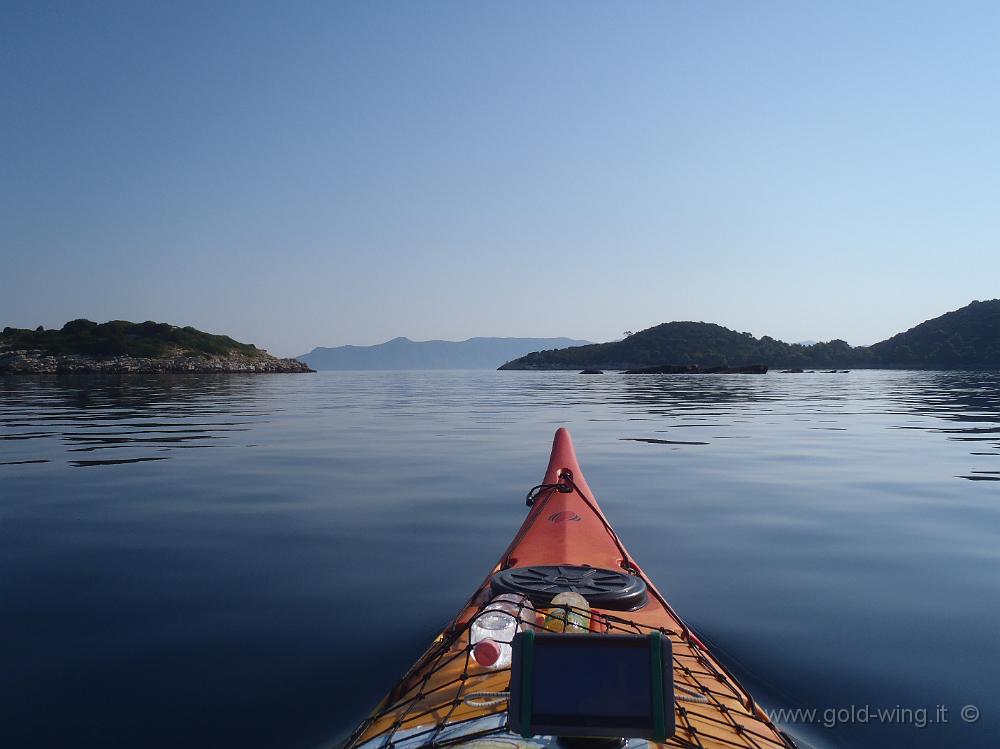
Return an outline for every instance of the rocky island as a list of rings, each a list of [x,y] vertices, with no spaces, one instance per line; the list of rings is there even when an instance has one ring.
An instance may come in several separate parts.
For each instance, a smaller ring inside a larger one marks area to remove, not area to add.
[[[640,373],[676,373],[733,370],[755,372],[764,367],[781,368],[792,371],[810,369],[829,371],[856,368],[915,369],[1000,369],[1000,299],[973,302],[966,306],[926,321],[871,346],[852,346],[840,339],[806,345],[781,341],[766,335],[758,338],[748,332],[740,332],[712,323],[688,321],[667,322],[626,336],[618,341],[534,352],[508,362],[500,370],[629,370]]]
[[[179,327],[164,323],[113,321],[101,324],[82,319],[69,322],[58,330],[39,327],[34,330],[6,327],[0,334],[0,374],[77,374],[95,373],[118,374],[205,373],[297,373],[314,371],[298,360],[278,358],[253,345],[239,342],[227,336],[206,333],[191,327]]]

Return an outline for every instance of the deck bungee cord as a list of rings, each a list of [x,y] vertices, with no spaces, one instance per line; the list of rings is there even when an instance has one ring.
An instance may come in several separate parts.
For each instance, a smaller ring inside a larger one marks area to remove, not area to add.
[[[474,707],[491,707],[509,701],[510,695],[509,690],[499,692],[473,692],[464,696],[463,701],[466,705]],[[699,703],[708,703],[708,697],[682,685],[674,685],[677,691],[674,695],[675,700]]]

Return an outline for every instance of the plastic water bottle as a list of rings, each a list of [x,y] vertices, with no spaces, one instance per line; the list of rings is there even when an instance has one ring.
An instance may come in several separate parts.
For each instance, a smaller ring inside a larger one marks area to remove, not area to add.
[[[551,608],[544,622],[544,628],[549,631],[560,632],[590,632],[590,606],[586,598],[576,592],[562,592],[553,597],[550,603]]]
[[[476,617],[470,625],[470,644],[473,648],[473,655],[480,664],[495,670],[507,667],[511,664],[511,643],[519,628],[521,611],[525,601],[524,597],[516,594],[503,594],[493,599]]]
[[[498,602],[511,603],[514,608],[514,614],[518,619],[518,631],[526,631],[530,629],[539,630],[539,612],[528,598],[522,594],[510,593],[506,593],[495,597],[490,603]]]

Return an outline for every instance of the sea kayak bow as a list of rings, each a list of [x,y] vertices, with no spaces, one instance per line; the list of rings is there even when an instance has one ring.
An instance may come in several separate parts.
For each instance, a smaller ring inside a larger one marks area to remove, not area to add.
[[[581,472],[568,431],[561,427],[556,433],[543,483],[528,493],[529,513],[507,550],[455,619],[440,633],[425,653],[344,743],[344,749],[404,749],[459,745],[481,749],[554,747],[556,739],[548,736],[523,737],[508,721],[511,669],[482,666],[473,656],[469,629],[493,598],[506,593],[520,596],[525,608],[543,611],[554,595],[567,590],[582,594],[589,604],[589,631],[599,633],[642,635],[658,632],[668,639],[672,651],[675,733],[664,742],[630,739],[627,746],[633,749],[650,746],[759,749],[796,746],[787,735],[779,731],[748,693],[681,620],[624,547],[598,505]]]

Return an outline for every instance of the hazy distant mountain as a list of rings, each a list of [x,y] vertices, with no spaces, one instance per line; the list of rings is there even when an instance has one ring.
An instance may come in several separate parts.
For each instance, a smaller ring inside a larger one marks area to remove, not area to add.
[[[385,343],[371,346],[344,346],[329,348],[319,347],[297,358],[317,370],[408,369],[495,369],[505,362],[533,351],[583,345],[589,342],[566,338],[512,338],[478,337],[462,341],[413,341],[404,337],[398,337]]]
[[[535,352],[506,363],[501,369],[635,369],[659,365],[734,366],[764,364],[774,367],[832,368],[837,367],[940,369],[1000,369],[1000,300],[975,301],[963,308],[947,313],[874,345],[852,347],[841,339],[809,345],[791,344],[765,336],[758,338],[713,324],[701,322],[669,322],[638,332],[620,341],[548,351]]]

